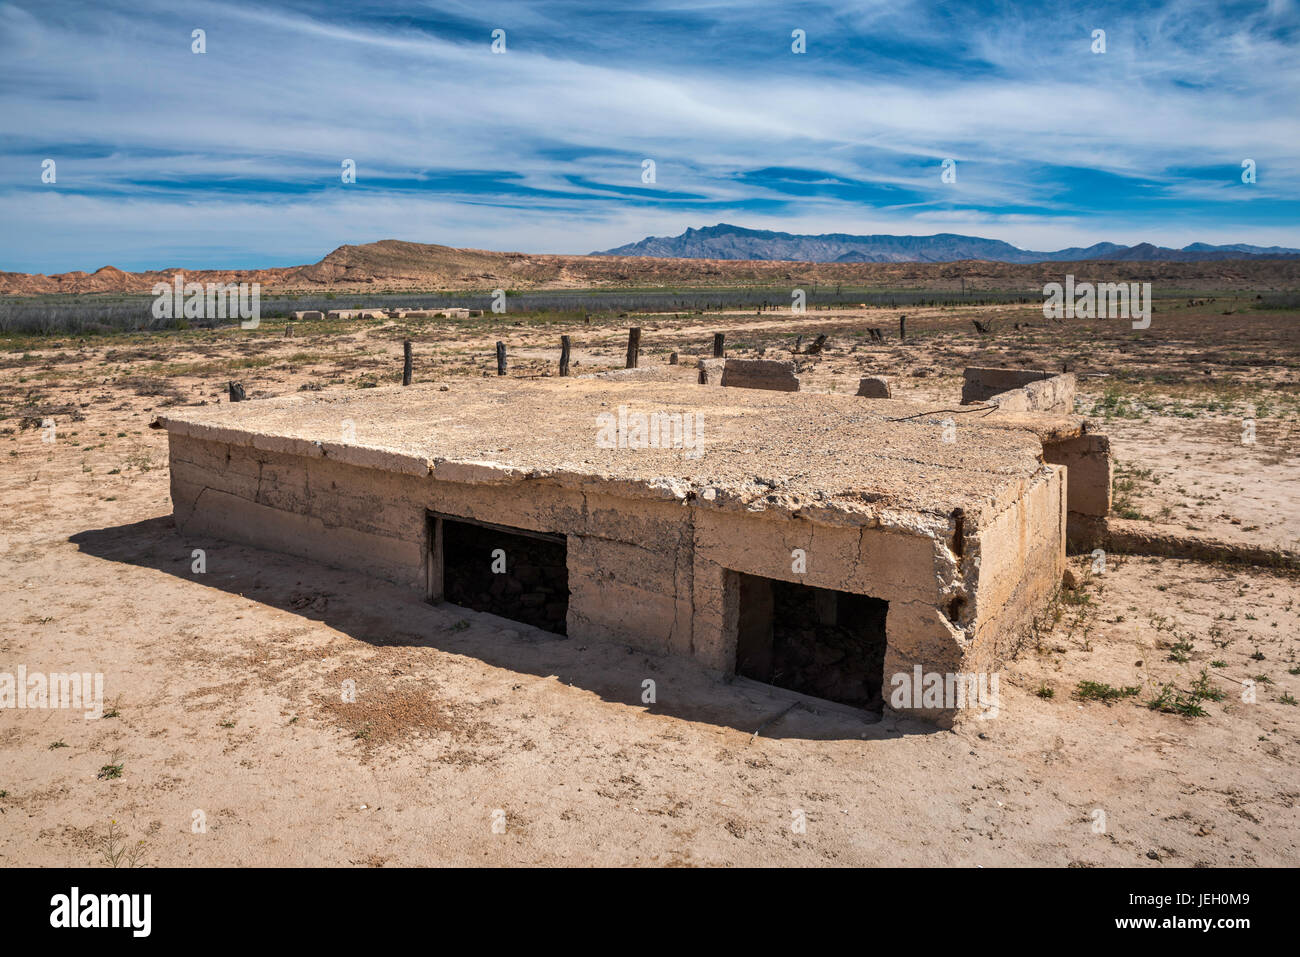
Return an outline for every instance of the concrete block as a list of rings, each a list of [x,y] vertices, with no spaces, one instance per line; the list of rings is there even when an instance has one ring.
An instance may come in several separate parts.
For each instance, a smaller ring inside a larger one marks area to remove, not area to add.
[[[1109,513],[1112,502],[1113,470],[1109,439],[1106,435],[1086,434],[1079,437],[1058,442],[1044,441],[1043,448],[1044,462],[1067,467],[1067,511],[1089,516],[1103,517]]]
[[[886,377],[880,376],[868,376],[860,379],[856,396],[887,399],[892,397],[890,383]]]
[[[729,358],[724,361],[721,383],[724,387],[732,387],[794,392],[799,390],[800,386],[793,361],[746,359],[733,359]]]
[[[1031,382],[1043,380],[1051,377],[1052,373],[1041,370],[1023,370],[999,368],[971,367],[964,370],[961,400],[963,404],[985,401],[996,394],[1019,388]]]
[[[722,377],[726,362],[725,358],[706,358],[698,360],[699,378],[699,384],[703,385],[718,386],[722,385]]]

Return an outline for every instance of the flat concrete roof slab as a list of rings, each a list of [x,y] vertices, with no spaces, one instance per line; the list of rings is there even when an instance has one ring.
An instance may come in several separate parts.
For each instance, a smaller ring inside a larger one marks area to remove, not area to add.
[[[946,516],[961,506],[973,521],[986,511],[993,515],[1022,494],[1024,482],[1042,474],[1041,443],[1031,431],[980,423],[980,414],[935,413],[906,421],[890,420],[934,410],[918,403],[814,393],[785,393],[628,378],[458,379],[413,386],[316,393],[167,411],[155,423],[179,434],[298,455],[323,456],[358,465],[458,481],[501,483],[540,477],[581,487],[609,486],[609,494],[679,499],[703,506],[841,514],[846,521],[865,524],[888,509]],[[631,413],[691,413],[699,415],[700,456],[681,449],[597,447],[598,415],[617,412],[622,405]],[[955,442],[943,442],[943,419],[955,422]]]

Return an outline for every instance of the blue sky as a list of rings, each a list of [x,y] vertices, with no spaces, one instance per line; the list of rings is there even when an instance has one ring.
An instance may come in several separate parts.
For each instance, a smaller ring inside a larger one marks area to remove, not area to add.
[[[751,2],[348,3],[104,2],[0,2],[0,270],[49,273],[111,264],[124,268],[272,266],[313,262],[338,245],[393,238],[487,249],[579,253],[720,222],[796,232],[903,233],[961,232],[1040,250],[1110,242],[1300,244],[1300,11],[1295,0],[1254,3],[912,3],[905,0],[828,5]],[[57,183],[41,183],[42,160],[55,160]],[[957,160],[957,182],[941,182],[941,163]],[[1245,158],[1257,163],[1257,183],[1240,182]],[[206,31],[206,54],[192,53],[191,31]],[[341,182],[342,160],[356,162],[357,182]],[[1106,30],[1106,53],[1090,51],[1095,29]],[[807,53],[790,50],[795,29],[806,31]],[[656,183],[642,183],[642,160],[656,163]],[[491,52],[494,29],[505,30],[505,53]]]

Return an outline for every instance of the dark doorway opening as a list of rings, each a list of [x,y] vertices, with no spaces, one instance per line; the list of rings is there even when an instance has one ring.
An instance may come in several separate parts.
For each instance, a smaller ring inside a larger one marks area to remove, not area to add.
[[[486,612],[562,635],[566,634],[569,593],[567,567],[567,537],[434,515],[430,517],[431,568],[430,596],[480,612]]]
[[[881,710],[888,601],[859,595],[733,572],[739,601],[736,672],[742,676],[800,693],[871,710]]]

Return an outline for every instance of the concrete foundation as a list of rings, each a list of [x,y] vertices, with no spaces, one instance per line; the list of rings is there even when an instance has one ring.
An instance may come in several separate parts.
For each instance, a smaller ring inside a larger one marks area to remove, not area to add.
[[[981,402],[997,407],[996,416],[990,423],[1030,429],[1041,437],[1043,462],[1064,467],[1067,473],[1067,547],[1077,550],[1090,549],[1102,540],[1112,500],[1113,469],[1108,438],[1093,431],[1094,423],[1073,414],[1076,379],[1071,373],[1054,374],[1043,371],[987,368],[967,368],[964,373],[962,404]]]
[[[1082,434],[1077,437],[1043,442],[1043,461],[1067,468],[1068,545],[1072,548],[1084,549],[1092,546],[1099,523],[1107,518],[1112,504],[1113,467],[1108,436],[1095,434]]]
[[[155,424],[168,429],[174,514],[179,529],[285,552],[397,582],[437,599],[445,576],[434,516],[557,537],[564,542],[568,595],[564,618],[569,637],[619,642],[648,652],[688,656],[719,672],[735,671],[742,606],[741,575],[885,601],[881,682],[887,708],[899,677],[989,674],[1058,584],[1065,564],[1066,470],[1040,461],[1041,443],[1026,431],[966,425],[957,444],[943,441],[939,418],[894,423],[898,403],[834,395],[775,395],[759,390],[704,391],[690,384],[618,379],[568,380],[417,386],[292,397],[168,413]],[[696,417],[697,447],[603,447],[595,439],[613,410]],[[978,703],[922,696],[898,709],[946,725]],[[537,602],[555,604],[554,586]]]
[[[725,387],[755,389],[774,391],[795,392],[800,391],[800,381],[796,373],[795,364],[791,361],[726,358],[712,358],[699,360],[699,383],[706,385],[720,385]]]
[[[1069,413],[1073,411],[1076,383],[1075,375],[1068,373],[1055,374],[1044,371],[986,368],[965,368],[961,400],[963,404],[982,402],[996,405],[1004,411]]]

